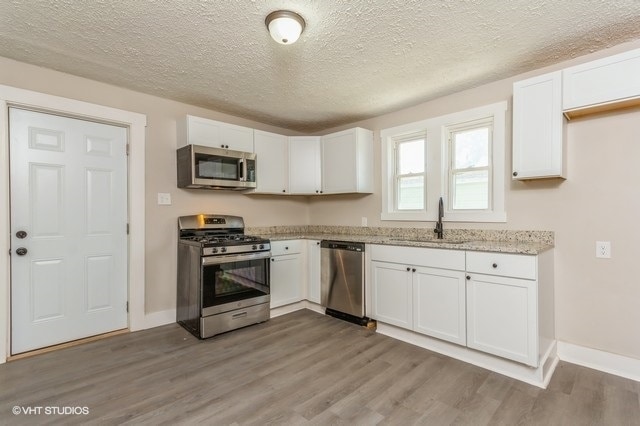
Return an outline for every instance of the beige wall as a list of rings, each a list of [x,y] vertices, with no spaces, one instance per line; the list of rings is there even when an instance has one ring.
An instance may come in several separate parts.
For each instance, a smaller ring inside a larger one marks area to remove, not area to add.
[[[304,197],[281,197],[249,196],[234,192],[216,191],[183,190],[176,187],[176,175],[175,154],[177,138],[176,121],[189,114],[285,134],[296,134],[290,131],[152,96],[29,65],[0,57],[0,84],[56,95],[141,113],[147,115],[146,144],[146,214],[146,258],[145,309],[147,313],[175,308],[177,267],[176,256],[177,237],[176,220],[178,216],[207,212],[242,215],[247,226],[264,226],[288,223],[300,225],[308,224],[308,206]],[[172,194],[172,206],[157,206],[157,192],[167,192]]]
[[[567,181],[512,182],[510,178],[511,161],[510,118],[507,123],[507,183],[506,205],[508,220],[507,224],[446,224],[445,227],[553,230],[556,234],[556,321],[557,337],[564,341],[640,359],[640,288],[633,262],[640,259],[640,225],[636,218],[640,217],[640,166],[640,109],[570,121],[568,135],[568,177]],[[250,196],[234,193],[176,189],[175,182],[176,121],[187,113],[286,134],[295,133],[207,110],[0,58],[0,83],[142,113],[148,116],[146,160],[147,174],[146,184],[147,252],[146,312],[155,312],[175,307],[176,245],[175,217],[198,212],[213,212],[243,215],[248,226],[297,224],[359,225],[363,216],[367,217],[370,226],[393,226],[434,227],[432,223],[380,222],[380,173],[376,173],[375,195],[331,196],[315,198],[293,197]],[[355,124],[375,131],[375,170],[380,172],[380,152],[379,131],[385,128],[503,100],[511,101],[513,81],[588,60],[639,47],[638,41],[549,68],[487,85]],[[595,259],[595,240],[611,241],[613,258],[609,260]],[[173,206],[157,206],[156,192],[171,192]]]
[[[634,266],[640,258],[640,141],[640,108],[569,121],[567,145],[568,171],[566,180],[513,182],[511,178],[511,108],[512,86],[514,81],[639,47],[640,40],[605,51],[445,97],[410,108],[353,124],[373,130],[375,143],[375,170],[381,170],[379,130],[503,100],[508,100],[506,154],[506,200],[507,224],[445,223],[445,227],[555,231],[556,332],[558,340],[640,359],[640,280]],[[433,228],[434,223],[380,221],[381,203],[379,172],[376,176],[376,194],[364,197],[324,197],[310,201],[310,222],[314,224],[335,224],[359,226],[363,216],[367,217],[369,226],[391,226]],[[612,241],[612,259],[595,259],[595,241]]]

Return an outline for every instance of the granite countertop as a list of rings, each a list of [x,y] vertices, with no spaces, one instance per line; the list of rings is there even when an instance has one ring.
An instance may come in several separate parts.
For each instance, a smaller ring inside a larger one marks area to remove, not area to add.
[[[357,235],[322,233],[299,233],[261,233],[260,235],[273,241],[300,239],[325,240],[332,240],[387,245],[410,247],[436,248],[471,251],[480,251],[535,255],[555,247],[547,241],[479,240],[449,239],[438,240],[405,238],[385,235]]]

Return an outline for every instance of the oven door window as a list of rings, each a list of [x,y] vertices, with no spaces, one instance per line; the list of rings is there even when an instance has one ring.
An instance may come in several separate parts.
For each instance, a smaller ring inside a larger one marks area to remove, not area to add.
[[[269,294],[268,276],[268,259],[254,259],[256,260],[237,261],[218,264],[203,266],[203,308],[219,305],[260,296],[264,296]]]
[[[239,159],[235,158],[222,156],[196,153],[195,156],[195,170],[196,178],[203,179],[215,179],[235,181],[240,180],[240,164]]]

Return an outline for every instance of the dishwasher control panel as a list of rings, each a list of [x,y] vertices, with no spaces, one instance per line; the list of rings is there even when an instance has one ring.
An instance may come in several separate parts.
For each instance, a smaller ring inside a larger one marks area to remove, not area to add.
[[[327,248],[329,249],[344,250],[361,252],[365,252],[365,246],[363,243],[353,242],[334,241],[326,240],[322,240],[321,243],[321,248]]]

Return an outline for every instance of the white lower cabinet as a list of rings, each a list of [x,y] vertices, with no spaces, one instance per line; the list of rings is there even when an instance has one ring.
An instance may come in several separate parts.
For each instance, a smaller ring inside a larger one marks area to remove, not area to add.
[[[385,262],[371,261],[371,298],[372,302],[371,313],[371,318],[390,324],[405,328],[412,329],[413,325],[412,304],[412,276],[409,268],[403,265]]]
[[[306,299],[314,303],[321,304],[321,288],[320,284],[321,270],[321,249],[319,240],[307,240],[307,260],[308,264],[307,273],[307,290]]]
[[[301,248],[302,241],[298,240],[291,240],[287,241],[274,241],[271,243],[272,251],[270,274],[270,292],[271,298],[270,308],[274,308],[298,302],[302,300],[303,290],[305,284],[304,273],[304,260]]]
[[[372,302],[371,317],[379,321],[401,327],[444,340],[464,345],[466,341],[464,252],[447,250],[384,246],[371,246],[371,282]],[[453,270],[430,267],[437,264],[460,269]],[[400,263],[403,259],[407,263]]]
[[[476,349],[533,366],[537,366],[538,359],[537,330],[536,281],[530,280],[475,274],[470,274],[467,284],[467,346]]]
[[[454,271],[431,268],[422,268],[418,267],[413,274],[413,299],[414,331],[455,343],[465,345],[467,339],[466,334],[465,273],[461,271]]]
[[[536,256],[528,255],[481,252],[467,252],[467,346],[479,350],[536,367],[554,340],[553,259],[551,251]]]
[[[553,252],[549,251],[536,255],[529,255],[372,245],[368,247],[371,261],[368,287],[371,294],[370,316],[380,322],[392,325],[535,367],[547,357],[555,342],[553,280]]]

